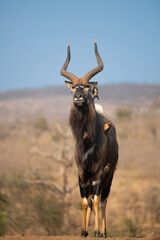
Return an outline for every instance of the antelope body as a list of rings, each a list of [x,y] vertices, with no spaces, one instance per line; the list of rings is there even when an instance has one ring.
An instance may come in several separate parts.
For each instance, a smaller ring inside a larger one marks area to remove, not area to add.
[[[82,78],[78,78],[73,74],[66,71],[70,60],[70,45],[68,44],[67,57],[60,74],[69,79],[71,81],[64,81],[73,93],[73,99],[69,121],[75,140],[75,157],[78,170],[79,185],[82,204],[82,225],[81,236],[87,237],[88,233],[88,228],[92,209],[95,213],[95,236],[100,237],[99,222],[99,205],[101,201],[102,215],[102,229],[101,233],[103,238],[107,236],[106,225],[106,202],[109,194],[114,173],[118,159],[118,146],[114,124],[107,125],[109,121],[101,114],[96,111],[95,107],[94,100],[98,95],[97,82],[89,82],[90,79],[99,72],[103,70],[103,63],[97,49],[97,45],[95,41],[95,53],[97,60],[98,66],[89,72]],[[106,125],[108,130],[106,132],[105,130]]]

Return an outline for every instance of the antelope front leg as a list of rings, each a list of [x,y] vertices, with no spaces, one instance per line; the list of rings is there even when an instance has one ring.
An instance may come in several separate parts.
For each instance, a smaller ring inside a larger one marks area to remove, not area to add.
[[[101,199],[101,203],[102,215],[102,237],[105,238],[107,237],[106,226],[106,199],[102,201]]]
[[[86,229],[86,216],[88,204],[88,201],[86,197],[85,197],[83,198],[82,199],[82,225],[81,236],[83,237],[87,237],[88,233],[88,229]]]
[[[88,234],[88,229],[91,215],[92,209],[88,206],[87,210],[86,223],[86,231]]]
[[[100,236],[99,225],[99,208],[100,196],[99,195],[95,195],[94,198],[93,202],[95,214],[95,237],[99,237]]]

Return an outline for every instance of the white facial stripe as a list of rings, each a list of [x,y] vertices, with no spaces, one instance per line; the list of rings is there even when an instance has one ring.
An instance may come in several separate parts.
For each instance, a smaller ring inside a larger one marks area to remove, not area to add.
[[[81,88],[83,89],[85,87],[81,85],[78,86],[76,86],[76,89],[80,87]]]

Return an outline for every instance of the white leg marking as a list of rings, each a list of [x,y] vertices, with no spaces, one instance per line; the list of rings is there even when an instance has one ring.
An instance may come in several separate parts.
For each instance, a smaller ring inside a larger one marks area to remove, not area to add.
[[[83,198],[83,203],[86,203],[84,204],[88,205],[88,201],[86,197]]]
[[[94,201],[96,201],[97,197],[97,195],[94,196]]]

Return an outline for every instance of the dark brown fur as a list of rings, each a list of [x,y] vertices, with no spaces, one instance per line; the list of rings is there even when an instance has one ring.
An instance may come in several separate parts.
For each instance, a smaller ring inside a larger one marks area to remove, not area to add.
[[[81,184],[86,184],[89,180],[92,184],[93,181],[100,180],[101,182],[101,187],[100,191],[102,200],[106,198],[109,193],[113,175],[115,170],[118,159],[118,145],[116,137],[116,132],[113,123],[107,132],[107,134],[104,133],[104,123],[109,121],[105,118],[95,110],[94,103],[91,103],[89,106],[87,105],[79,107],[73,105],[71,109],[70,118],[69,122],[73,133],[75,137],[76,143],[75,153],[78,170],[79,179]],[[83,156],[87,150],[93,146],[95,146],[93,154],[89,156],[85,162],[83,162]],[[84,131],[88,134],[89,138],[89,142],[84,141],[83,137]],[[109,162],[110,168],[106,175],[105,173],[104,168]],[[92,187],[90,186],[89,190],[88,195],[92,194]]]

